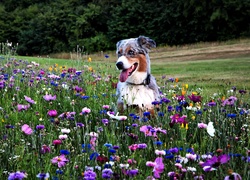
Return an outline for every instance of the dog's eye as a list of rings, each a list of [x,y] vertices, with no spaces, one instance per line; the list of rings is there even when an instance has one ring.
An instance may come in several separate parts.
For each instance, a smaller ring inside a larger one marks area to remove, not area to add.
[[[118,55],[118,58],[122,56],[122,53],[119,51],[117,55]]]
[[[134,56],[135,54],[135,52],[131,50],[129,50],[127,54],[130,56]]]

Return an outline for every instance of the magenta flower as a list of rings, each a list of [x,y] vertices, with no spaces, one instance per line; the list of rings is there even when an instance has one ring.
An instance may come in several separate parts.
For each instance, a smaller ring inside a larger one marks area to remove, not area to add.
[[[21,129],[22,129],[22,133],[23,132],[27,135],[29,135],[33,133],[33,130],[28,126],[30,125],[24,124]]]
[[[30,98],[31,97],[25,96],[24,95],[25,100],[30,103],[33,104],[35,104],[35,101]]]
[[[52,144],[54,145],[58,145],[62,144],[62,141],[60,140],[53,140]]]
[[[54,157],[55,158],[51,159],[51,163],[53,164],[57,164],[59,168],[60,168],[66,165],[67,161],[68,163],[69,161],[65,156],[63,153],[62,155]]]
[[[157,157],[155,160],[155,165],[153,170],[154,174],[155,179],[156,178],[160,178],[160,173],[163,173],[164,169],[164,167],[163,158],[161,157]]]
[[[57,111],[55,110],[49,110],[47,114],[51,117],[53,117],[57,116]]]
[[[201,102],[201,96],[196,95],[192,94],[191,97],[189,94],[188,98],[195,103],[197,102]]]
[[[46,145],[42,145],[41,152],[40,150],[41,154],[50,153],[51,151],[50,147]]]
[[[129,146],[129,148],[132,152],[135,151],[138,147],[138,145],[137,144],[133,144]]]
[[[184,115],[180,117],[180,115],[179,114],[175,114],[171,116],[170,115],[171,120],[170,124],[169,122],[170,128],[171,126],[172,128],[175,123],[184,124],[184,127],[187,123],[186,119],[187,117],[188,116]]]
[[[43,98],[47,101],[51,101],[56,99],[56,95],[53,96],[49,94],[50,95],[44,95]]]

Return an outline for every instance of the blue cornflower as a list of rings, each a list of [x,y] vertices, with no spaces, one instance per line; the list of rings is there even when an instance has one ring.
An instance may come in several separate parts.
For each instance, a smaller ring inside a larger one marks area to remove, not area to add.
[[[94,160],[100,155],[96,152],[92,153],[90,156],[90,160]]]
[[[109,148],[113,147],[112,146],[112,144],[108,143],[106,143],[103,145]]]
[[[39,175],[38,173],[36,177],[42,180],[47,179],[50,177],[49,173],[39,173]]]
[[[56,174],[63,174],[64,173],[63,170],[59,169],[57,169],[56,172]]]
[[[145,112],[144,111],[143,116],[149,116],[150,114],[150,112]]]
[[[236,116],[236,114],[227,114],[227,117],[231,118],[235,118]]]
[[[84,153],[90,150],[91,149],[91,145],[90,144],[84,145],[86,144],[82,144],[82,148],[83,148],[82,152]]]
[[[162,141],[155,141],[154,144],[158,145],[156,146],[161,146],[163,144]]]
[[[176,108],[175,108],[177,112],[181,112],[182,110],[182,106],[176,106]]]
[[[170,112],[174,110],[172,106],[168,106],[168,112]]]
[[[201,115],[202,113],[202,111],[201,110],[197,110],[195,113],[198,115]]]
[[[81,96],[81,98],[85,100],[89,99],[89,96],[84,95],[86,96]]]
[[[162,103],[158,101],[154,101],[153,100],[152,105],[158,105]]]
[[[116,150],[114,149],[109,149],[109,152],[112,153],[116,153]]]
[[[60,150],[60,154],[69,155],[71,153],[67,150]]]
[[[161,117],[165,116],[164,115],[164,113],[162,112],[158,112],[158,116]]]
[[[165,158],[168,159],[173,159],[174,157],[174,155],[170,154],[172,155],[166,155]]]

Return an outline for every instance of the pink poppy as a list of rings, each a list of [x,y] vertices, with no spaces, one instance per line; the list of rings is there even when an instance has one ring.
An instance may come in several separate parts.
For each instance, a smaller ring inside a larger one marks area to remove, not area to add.
[[[156,178],[160,178],[160,172],[161,174],[164,170],[164,165],[162,157],[158,157],[155,159],[155,163],[156,163],[153,170],[154,174],[155,179]]]

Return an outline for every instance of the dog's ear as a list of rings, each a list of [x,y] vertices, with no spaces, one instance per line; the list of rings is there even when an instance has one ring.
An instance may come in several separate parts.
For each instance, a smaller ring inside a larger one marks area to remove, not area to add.
[[[116,48],[118,49],[120,46],[122,42],[122,40],[118,41],[116,44]]]
[[[143,36],[139,36],[137,40],[139,45],[143,48],[147,50],[151,50],[149,49],[156,47],[156,42],[153,40],[147,37]]]

